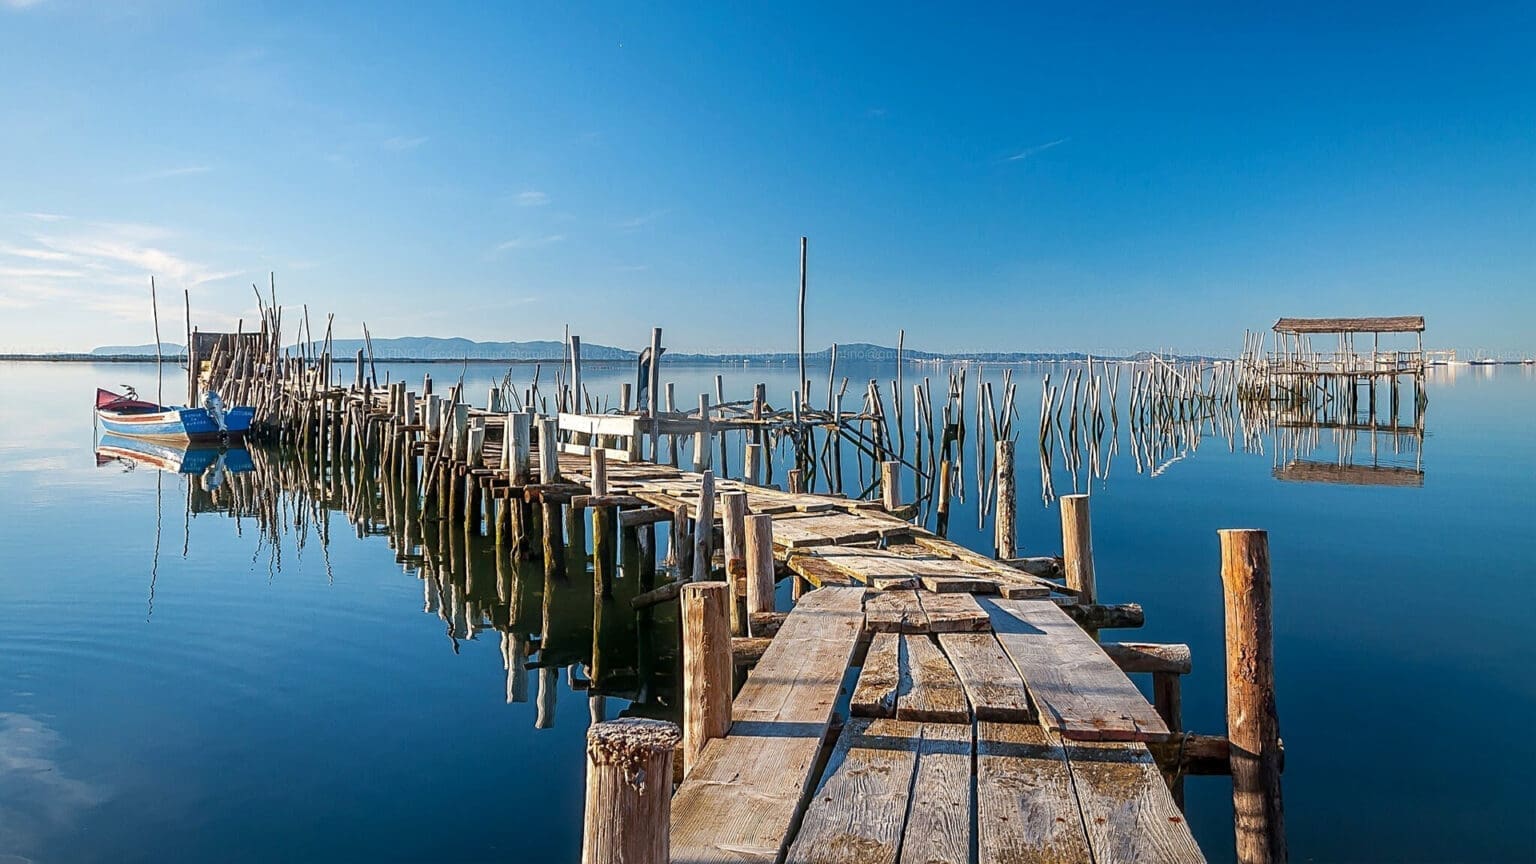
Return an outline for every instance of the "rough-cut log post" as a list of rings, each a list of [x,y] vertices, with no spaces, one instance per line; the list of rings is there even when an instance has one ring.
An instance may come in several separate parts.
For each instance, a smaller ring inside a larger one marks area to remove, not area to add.
[[[743,481],[749,485],[756,486],[761,486],[764,482],[763,460],[765,447],[761,444],[755,443],[748,443],[745,449],[743,476]]]
[[[1278,864],[1287,860],[1281,788],[1281,750],[1274,684],[1274,671],[1270,564],[1266,531],[1240,529],[1219,531],[1224,594],[1227,672],[1227,720],[1232,774],[1237,860],[1246,864]]]
[[[670,860],[670,810],[673,753],[682,736],[676,724],[636,717],[594,724],[587,732],[587,775],[582,860],[583,864],[665,864]]]
[[[558,481],[559,476],[558,457],[558,427],[556,418],[539,418],[539,483],[544,484],[552,484]]]
[[[886,461],[881,463],[881,482],[882,502],[884,507],[887,511],[894,512],[902,506],[902,496],[900,484],[901,470],[901,463],[893,461]]]
[[[1079,604],[1086,606],[1097,602],[1091,534],[1089,496],[1083,494],[1065,495],[1060,499],[1061,509],[1063,553],[1063,567],[1067,586],[1077,591],[1079,595]],[[1090,635],[1098,636],[1096,630],[1089,629]]]
[[[803,494],[805,490],[804,485],[804,477],[803,470],[799,468],[790,468],[786,473],[786,491],[792,494]]]
[[[594,574],[594,588],[601,598],[611,598],[613,582],[617,569],[616,542],[615,529],[618,523],[618,507],[612,504],[600,504],[592,508],[592,539]],[[591,453],[591,491],[593,496],[604,498],[608,493],[606,454],[602,449],[593,449]],[[597,606],[601,609],[601,599]]]
[[[1014,444],[1012,440],[1006,439],[997,442],[995,450],[996,474],[995,546],[998,559],[1009,559],[1017,557],[1017,505]]]
[[[771,514],[755,514],[746,519],[747,549],[746,600],[747,618],[750,623],[754,613],[775,611],[775,561],[773,551],[773,531]],[[752,631],[751,636],[762,635]]]
[[[506,439],[505,448],[508,456],[504,461],[512,485],[519,486],[527,484],[529,480],[532,424],[532,416],[525,412],[506,414]]]
[[[952,472],[949,460],[945,459],[940,464],[937,492],[936,517],[936,532],[940,538],[946,537],[949,520],[952,492]]]
[[[725,582],[694,582],[683,586],[681,596],[683,671],[684,753],[684,771],[692,770],[708,739],[722,737],[729,731],[731,721],[732,657],[727,606],[729,587]]]
[[[747,496],[745,492],[727,492],[720,496],[722,519],[726,580],[731,586],[729,604],[732,634],[740,636],[746,635],[746,620],[741,599],[744,594],[747,570],[747,545],[745,524],[747,507]]]
[[[714,475],[710,470],[702,473],[693,540],[692,581],[704,581],[710,577],[712,565],[712,540],[715,502]]]
[[[1177,672],[1158,671],[1153,673],[1154,707],[1171,732],[1182,732],[1182,715],[1181,678]],[[1173,777],[1170,787],[1170,791],[1178,807],[1183,811],[1184,805],[1184,778],[1181,772]]]
[[[675,577],[680,580],[692,578],[693,539],[686,504],[680,503],[674,508],[669,543],[669,553],[675,572]]]

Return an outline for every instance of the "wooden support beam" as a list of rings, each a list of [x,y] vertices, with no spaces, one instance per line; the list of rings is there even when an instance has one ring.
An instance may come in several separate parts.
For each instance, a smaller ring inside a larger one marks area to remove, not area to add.
[[[1275,696],[1270,563],[1266,531],[1245,529],[1220,531],[1226,634],[1228,738],[1232,744],[1231,757],[1237,860],[1243,864],[1281,864],[1287,860],[1280,768],[1279,727]]]
[[[670,860],[671,783],[657,780],[672,777],[673,754],[682,735],[675,724],[657,720],[628,718],[594,724],[587,732],[587,774],[582,857],[583,864],[622,862],[629,864],[667,864]]]
[[[730,625],[728,612],[729,584],[722,582],[695,581],[682,586],[682,625],[684,737],[684,774],[693,768],[708,740],[725,736],[731,725],[732,667]]]

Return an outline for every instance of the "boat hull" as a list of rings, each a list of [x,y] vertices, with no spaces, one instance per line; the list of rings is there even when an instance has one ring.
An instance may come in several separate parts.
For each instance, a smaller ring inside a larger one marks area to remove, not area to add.
[[[225,413],[225,427],[223,431],[204,408],[168,408],[161,411],[139,412],[122,412],[109,409],[97,409],[97,415],[102,429],[113,434],[143,438],[192,441],[215,441],[225,438],[242,437],[248,430],[255,411],[250,407],[236,407]]]

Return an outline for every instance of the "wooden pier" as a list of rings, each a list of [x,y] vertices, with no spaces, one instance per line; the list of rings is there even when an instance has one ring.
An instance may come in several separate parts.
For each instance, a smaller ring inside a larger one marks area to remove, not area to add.
[[[914,507],[902,500],[904,469],[937,508],[952,477],[948,402],[944,437],[908,463],[891,443],[875,381],[862,412],[811,411],[798,393],[789,410],[771,411],[763,394],[725,414],[703,397],[697,415],[659,414],[657,362],[640,371],[648,393],[621,393],[619,411],[599,412],[584,390],[560,385],[559,411],[540,414],[532,387],[514,410],[500,388],[474,408],[457,385],[444,395],[377,380],[359,356],[351,385],[336,384],[328,350],[281,357],[274,337],[209,342],[214,356],[188,388],[215,387],[261,409],[262,434],[320,460],[322,478],[344,469],[371,478],[384,502],[404,498],[404,554],[414,556],[411,518],[435,525],[437,536],[493,534],[498,561],[543,560],[546,582],[568,578],[567,561],[591,562],[595,638],[622,582],[634,616],[676,602],[681,624],[681,735],[631,717],[606,722],[593,702],[585,861],[768,862],[1204,861],[1181,812],[1184,776],[1234,771],[1234,794],[1263,814],[1242,861],[1284,861],[1272,671],[1232,691],[1226,738],[1184,732],[1178,679],[1192,668],[1187,646],[1101,642],[1101,630],[1141,624],[1140,606],[1099,604],[1086,496],[1064,498],[1062,555],[1018,558],[1014,551],[1011,410],[992,414],[997,444],[997,525],[1008,533],[988,555],[969,550],[913,522]],[[1249,622],[1240,656],[1269,656],[1268,563],[1260,531],[1244,552],[1224,556],[1223,572],[1248,564],[1248,580],[1228,580],[1228,621]],[[808,479],[845,444],[877,458],[862,496],[807,491]],[[766,432],[796,448],[782,488],[770,484]],[[726,477],[724,434],[747,436],[739,477]],[[694,471],[656,461],[691,435]],[[815,429],[827,430],[838,444],[817,456],[810,442]],[[780,610],[773,586],[790,579],[791,608]],[[672,795],[656,794],[657,772],[673,772]],[[540,703],[551,662],[540,639]],[[1152,675],[1150,703],[1127,674]]]

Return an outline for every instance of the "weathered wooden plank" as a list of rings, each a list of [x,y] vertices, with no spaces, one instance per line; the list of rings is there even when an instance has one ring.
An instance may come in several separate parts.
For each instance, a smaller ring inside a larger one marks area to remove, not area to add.
[[[879,591],[914,590],[920,586],[917,577],[873,577],[869,583],[870,587]]]
[[[971,772],[973,740],[971,724],[923,724],[912,798],[903,837],[900,864],[968,864],[971,840]]]
[[[914,634],[901,636],[905,656],[907,673],[912,684],[897,694],[897,719],[945,723],[967,723],[970,719],[966,697],[958,676],[946,657],[927,635]]]
[[[785,860],[788,864],[896,864],[921,737],[921,726],[891,719],[852,718],[841,735],[828,766],[826,778],[816,792]]]
[[[1066,757],[1094,860],[1100,864],[1179,862],[1186,864],[1205,860],[1146,746],[1140,743],[1096,742],[1065,742]]]
[[[708,742],[686,781],[678,789],[672,800],[671,845],[673,861],[706,862],[774,861],[785,850],[791,825],[802,809],[814,765],[861,628],[863,589],[827,588],[807,593],[792,611],[735,699],[731,734]]]
[[[920,579],[923,588],[932,593],[960,593],[993,594],[998,593],[998,583],[993,580],[968,576],[925,576]]]
[[[856,716],[881,717],[895,717],[897,698],[903,682],[900,636],[894,632],[879,632],[874,635],[850,703],[850,713]]]
[[[853,586],[856,581],[847,571],[833,566],[820,557],[806,554],[792,554],[786,560],[786,567],[816,587],[831,586]]]
[[[1120,669],[1056,604],[1046,600],[1014,600],[983,598],[979,604],[989,614],[996,636],[1022,678],[1043,726],[1072,740],[1124,740],[1161,741],[1170,735],[1164,722]]]
[[[1063,748],[1037,725],[979,722],[976,729],[976,760],[979,864],[1015,864],[1019,862],[1049,862],[1053,864],[1088,864],[1092,861]]]
[[[965,593],[951,594],[939,594],[917,591],[916,595],[928,622],[929,632],[937,633],[948,632],[981,632],[991,628],[990,616],[978,604],[973,595]]]
[[[987,633],[945,633],[938,636],[939,642],[955,670],[970,702],[974,716],[979,720],[1025,722],[1032,720],[1033,716],[1024,683],[994,635]]]
[[[887,591],[869,594],[865,604],[866,625],[872,632],[928,633],[928,621],[914,591]]]

